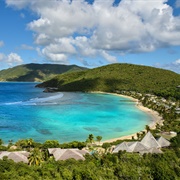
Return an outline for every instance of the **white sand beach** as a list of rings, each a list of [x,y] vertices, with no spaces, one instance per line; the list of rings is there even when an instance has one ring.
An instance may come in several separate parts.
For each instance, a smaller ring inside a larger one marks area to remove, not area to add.
[[[132,97],[124,95],[114,93],[110,93],[98,91],[95,91],[90,93],[95,93],[110,94],[123,97],[128,98],[135,102],[136,102],[136,107],[148,114],[152,117],[153,121],[153,122],[150,123],[149,126],[151,129],[155,129],[156,125],[156,124],[160,124],[161,125],[163,121],[162,117],[160,116],[159,116],[158,112],[152,110],[146,107],[142,106],[142,104],[138,101],[139,100]],[[120,137],[107,140],[103,141],[102,142],[102,143],[107,142],[112,142],[114,141],[128,139],[132,139],[132,137],[137,138],[137,136],[135,132],[134,134],[132,134],[125,136]],[[142,129],[143,132],[146,129]]]

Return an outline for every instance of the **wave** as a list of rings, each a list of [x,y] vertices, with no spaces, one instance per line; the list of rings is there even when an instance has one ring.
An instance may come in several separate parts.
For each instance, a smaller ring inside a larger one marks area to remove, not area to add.
[[[62,93],[60,94],[59,94],[52,96],[40,98],[39,97],[31,99],[27,101],[23,101],[13,102],[5,103],[5,105],[53,105],[58,104],[57,101],[62,98],[64,94]]]

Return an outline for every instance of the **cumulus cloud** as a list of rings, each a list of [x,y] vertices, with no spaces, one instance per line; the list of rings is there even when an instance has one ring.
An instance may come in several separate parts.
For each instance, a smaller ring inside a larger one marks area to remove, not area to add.
[[[0,41],[0,47],[4,46],[4,42],[2,41]]]
[[[116,57],[109,54],[105,51],[103,49],[102,54],[102,56],[110,63],[117,63],[117,61]]]
[[[180,68],[180,59],[177,60],[173,62],[174,65],[178,65]]]
[[[180,74],[180,59],[178,59],[175,61],[170,63],[164,64],[156,64],[155,66],[157,67],[166,69],[171,70]]]
[[[42,50],[42,55],[44,55],[45,56],[47,60],[57,63],[65,64],[69,64],[67,58],[67,56],[65,54],[61,53],[52,53],[45,49]]]
[[[18,0],[19,1],[10,0],[6,0],[7,5],[12,6],[13,6],[19,9],[23,8],[27,6],[29,2],[28,0],[22,0],[24,1]]]
[[[35,42],[38,46],[39,45],[45,46],[51,43],[51,40],[53,43],[53,39],[50,38],[50,37],[43,33],[38,34],[34,35]]]
[[[22,64],[23,62],[23,61],[19,55],[15,53],[10,53],[7,57],[7,62],[10,66]]]
[[[34,40],[37,45],[43,46],[42,53],[46,58],[53,61],[66,62],[68,57],[74,55],[82,57],[93,56],[99,55],[106,59],[109,62],[117,62],[116,58],[111,55],[113,52],[126,54],[127,53],[137,53],[154,51],[158,48],[180,45],[180,16],[173,16],[173,8],[167,4],[167,0],[150,1],[144,0],[139,1],[135,0],[121,0],[119,4],[113,7],[114,0],[94,0],[94,4],[89,4],[83,0],[55,0],[51,1],[37,0],[39,1],[26,0],[22,1],[6,0],[7,5],[19,8],[24,8],[28,7],[37,14],[38,18],[27,25],[30,30],[34,32]],[[176,4],[178,7],[178,0]]]
[[[2,53],[0,53],[0,61],[1,65],[0,69],[3,69],[11,67],[22,64],[23,62],[22,58],[17,54],[15,53],[11,53],[7,55]]]

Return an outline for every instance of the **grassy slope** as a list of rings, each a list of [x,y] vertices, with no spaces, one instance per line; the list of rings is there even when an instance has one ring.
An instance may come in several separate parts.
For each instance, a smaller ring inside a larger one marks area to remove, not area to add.
[[[70,72],[84,70],[85,68],[74,65],[67,66],[67,65],[49,64],[25,64],[27,65],[22,65],[18,66],[8,69],[0,71],[0,81],[42,81],[47,80],[52,78],[58,74],[61,74],[66,72]]]
[[[93,69],[77,72],[59,75],[49,81],[43,83],[38,87],[58,87],[60,91],[99,91],[112,92],[116,90],[127,90],[150,93],[154,93],[154,94],[167,96],[171,95],[176,96],[177,92],[177,86],[180,85],[180,75],[175,73],[171,71],[150,67],[146,66],[135,65],[129,64],[113,64]]]

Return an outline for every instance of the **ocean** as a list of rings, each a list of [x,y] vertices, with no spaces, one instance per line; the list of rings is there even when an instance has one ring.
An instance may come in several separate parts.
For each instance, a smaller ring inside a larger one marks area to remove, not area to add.
[[[151,123],[152,117],[135,107],[135,102],[123,97],[107,94],[72,92],[43,93],[43,89],[35,88],[36,83],[2,82],[0,84],[0,137],[6,144],[10,139],[14,142],[20,139],[24,139],[31,138],[38,142],[44,143],[47,140],[57,140],[61,143],[77,140],[78,141],[85,141],[90,133],[95,136],[102,136],[104,140],[115,138],[135,133],[144,129],[146,125]]]

